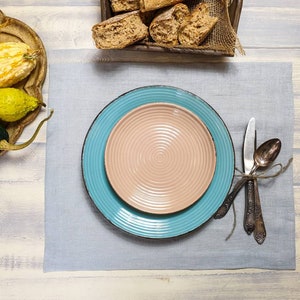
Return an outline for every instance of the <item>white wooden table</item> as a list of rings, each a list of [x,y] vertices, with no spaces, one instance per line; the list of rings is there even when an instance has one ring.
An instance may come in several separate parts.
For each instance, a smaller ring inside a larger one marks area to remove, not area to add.
[[[254,269],[198,271],[127,271],[65,272],[43,273],[44,231],[44,190],[46,133],[44,129],[34,144],[21,152],[8,153],[1,161],[0,182],[1,197],[0,202],[0,299],[56,300],[63,299],[223,299],[300,299],[300,270],[299,266],[300,234],[300,70],[300,1],[294,0],[254,0],[250,1],[244,0],[244,4],[238,32],[247,55],[227,59],[233,62],[244,61],[287,61],[293,63],[293,73],[295,112],[294,157],[294,183],[296,223],[297,271],[277,271]],[[0,9],[8,16],[16,18],[26,23],[36,31],[43,41],[48,53],[48,64],[63,61],[93,61],[98,59],[90,33],[91,27],[100,20],[100,9],[99,0],[18,0],[12,1],[0,0]],[[73,53],[67,57],[63,57],[61,50],[82,50],[80,57]],[[118,56],[118,60],[138,59],[125,51],[122,55]],[[185,61],[202,61],[208,58],[195,58],[187,55]],[[162,57],[149,54],[150,60],[163,61]],[[25,140],[32,134],[26,130],[20,140]],[[44,88],[44,98],[47,99],[47,79]]]

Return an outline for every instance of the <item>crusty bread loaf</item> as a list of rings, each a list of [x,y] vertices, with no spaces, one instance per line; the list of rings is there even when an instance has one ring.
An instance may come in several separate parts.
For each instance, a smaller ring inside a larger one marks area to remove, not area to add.
[[[165,7],[173,5],[184,1],[182,0],[140,0],[140,10],[143,12],[155,10]]]
[[[152,21],[149,27],[149,31],[150,35],[154,41],[160,44],[164,44],[168,46],[174,46],[178,44],[178,30],[180,26],[184,20],[187,15],[189,15],[189,11],[188,6],[182,3],[179,3],[169,8],[168,8],[156,16]]]
[[[144,25],[141,19],[139,11],[133,11],[117,15],[93,26],[92,29],[92,35],[95,42],[97,48],[102,49],[121,49],[145,38],[148,36],[148,27]]]
[[[209,15],[209,10],[207,4],[202,2],[196,6],[182,24],[179,30],[178,37],[180,44],[185,45],[196,46],[200,45],[212,30],[219,19],[217,17],[213,17]]]
[[[111,4],[112,11],[116,13],[121,12],[138,10],[140,5],[140,1],[138,0],[110,0]]]

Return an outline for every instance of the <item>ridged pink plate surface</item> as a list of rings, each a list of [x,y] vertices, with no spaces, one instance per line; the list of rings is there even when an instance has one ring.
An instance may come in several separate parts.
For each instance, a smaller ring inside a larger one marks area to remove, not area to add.
[[[199,118],[190,111],[180,106],[169,103],[160,103],[144,104],[126,114],[114,127],[108,139],[105,151],[105,163],[106,173],[110,183],[114,190],[126,203],[139,210],[154,214],[167,214],[181,211],[199,200],[208,188],[215,172],[216,160],[215,146],[210,133],[207,128]]]

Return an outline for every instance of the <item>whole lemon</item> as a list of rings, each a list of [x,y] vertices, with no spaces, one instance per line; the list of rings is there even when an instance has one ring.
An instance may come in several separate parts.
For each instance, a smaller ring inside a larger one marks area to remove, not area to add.
[[[17,121],[24,117],[30,112],[34,110],[40,105],[45,105],[40,100],[34,97],[29,95],[25,92],[21,90],[14,88],[0,88],[0,119],[7,122],[12,122]]]

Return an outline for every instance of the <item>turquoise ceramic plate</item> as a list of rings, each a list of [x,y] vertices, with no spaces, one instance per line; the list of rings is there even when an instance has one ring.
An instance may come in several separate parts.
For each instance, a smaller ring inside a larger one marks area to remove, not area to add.
[[[137,236],[149,238],[168,238],[183,235],[196,229],[210,219],[222,203],[230,188],[234,172],[234,151],[232,141],[226,126],[220,117],[213,108],[200,98],[193,94],[184,90],[168,86],[147,86],[130,91],[117,98],[102,110],[91,125],[85,140],[82,153],[82,169],[85,186],[90,197],[102,214],[113,224],[122,230]],[[170,103],[182,106],[197,115],[208,128],[215,142],[216,154],[217,159],[215,173],[210,185],[205,194],[193,205],[182,211],[173,214],[159,215],[144,213],[126,204],[114,191],[111,187],[105,172],[104,157],[107,139],[115,125],[123,116],[136,107],[149,103],[161,102]]]

